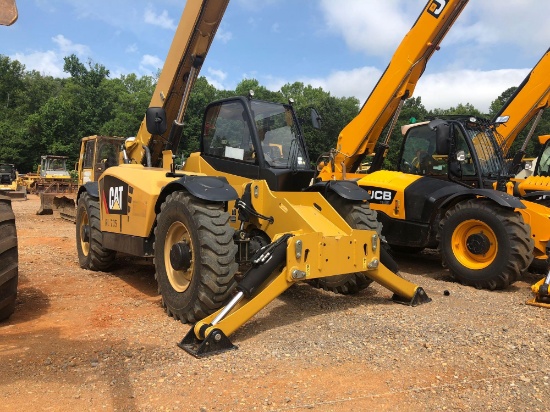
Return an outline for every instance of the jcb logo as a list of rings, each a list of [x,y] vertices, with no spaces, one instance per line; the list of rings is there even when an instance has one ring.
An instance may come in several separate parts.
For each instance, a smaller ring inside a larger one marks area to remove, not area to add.
[[[381,190],[374,190],[372,191],[371,192],[371,198],[375,200],[378,200],[391,201],[391,192],[389,192]]]
[[[390,204],[393,200],[397,191],[392,190],[375,188],[370,188],[365,188],[371,197],[370,202],[380,204]]]
[[[109,209],[112,210],[121,210],[122,199],[123,191],[123,186],[118,186],[120,187],[110,187],[109,190]]]
[[[429,4],[427,10],[428,13],[437,18],[438,18],[446,6],[447,4],[447,0],[432,0]]]

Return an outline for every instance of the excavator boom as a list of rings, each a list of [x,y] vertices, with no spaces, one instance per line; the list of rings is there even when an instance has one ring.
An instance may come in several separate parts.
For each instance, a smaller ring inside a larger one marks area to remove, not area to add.
[[[550,68],[550,50],[549,48],[539,61],[502,108],[496,115],[494,121],[500,117],[510,117],[505,123],[500,123],[496,128],[498,138],[504,153],[507,153],[519,134],[533,118],[543,111],[549,105],[550,95],[550,82],[549,78]]]
[[[340,133],[337,144],[337,153],[333,163],[336,170],[332,171],[332,165],[326,165],[320,173],[320,179],[325,180],[341,177],[342,172],[349,171],[355,171],[364,155],[373,153],[376,144],[384,128],[404,100],[411,97],[418,80],[424,71],[427,63],[434,51],[438,50],[441,42],[446,34],[468,2],[468,0],[455,0],[445,1],[429,0],[427,4],[411,29],[402,41],[385,71],[358,114]]]
[[[146,163],[146,146],[150,152],[150,165],[158,166],[162,159],[162,151],[166,149],[177,150],[183,126],[183,119],[193,84],[198,76],[202,63],[209,49],[227,6],[229,0],[187,0],[186,5],[183,12],[150,103],[149,107],[164,107],[168,119],[174,119],[172,125],[168,125],[169,135],[168,140],[163,137],[151,135],[147,130],[144,118],[142,122],[133,144],[127,146],[127,155],[131,163]]]

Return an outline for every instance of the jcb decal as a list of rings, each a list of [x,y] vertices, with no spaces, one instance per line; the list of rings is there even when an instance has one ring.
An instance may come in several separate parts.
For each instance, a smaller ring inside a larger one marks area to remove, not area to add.
[[[428,6],[427,11],[428,13],[437,18],[438,18],[446,6],[447,4],[447,0],[431,0],[431,1]]]
[[[370,202],[378,204],[390,204],[393,200],[397,191],[386,189],[382,189],[370,187],[365,188],[371,197]]]

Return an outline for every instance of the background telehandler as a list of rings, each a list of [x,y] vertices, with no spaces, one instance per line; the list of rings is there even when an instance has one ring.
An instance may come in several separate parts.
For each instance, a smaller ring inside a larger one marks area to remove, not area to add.
[[[378,211],[378,217],[383,225],[383,234],[392,249],[400,251],[418,251],[423,249],[439,247],[443,263],[449,267],[451,275],[464,284],[490,289],[500,289],[508,286],[527,270],[535,254],[545,257],[545,247],[535,250],[529,223],[535,227],[544,217],[536,213],[525,215],[526,206],[517,198],[485,188],[481,185],[472,188],[455,179],[439,178],[426,173],[415,172],[405,163],[419,156],[426,157],[425,148],[435,152],[437,147],[414,147],[410,159],[406,139],[401,150],[398,171],[380,171],[388,145],[388,141],[404,101],[410,97],[429,59],[467,2],[463,1],[449,1],[444,3],[430,2],[396,51],[389,65],[358,114],[340,133],[336,146],[317,178],[324,181],[343,178],[354,179],[371,194],[371,206]],[[365,156],[375,154],[367,175],[356,173]],[[382,142],[378,141],[385,127],[388,134]],[[446,176],[446,170],[437,164],[437,172]]]
[[[181,171],[175,171],[172,150],[177,150],[182,131],[182,123],[190,93],[228,2],[188,0],[145,118],[135,138],[126,142],[123,150],[124,164],[107,169],[96,182],[85,183],[78,192],[76,235],[80,266],[94,270],[108,270],[114,262],[117,251],[145,257],[153,257],[162,303],[169,315],[184,322],[196,322],[232,301],[215,314],[215,320],[199,321],[180,345],[196,356],[234,347],[226,337],[295,282],[310,281],[317,286],[340,293],[354,293],[368,286],[374,280],[394,292],[394,300],[413,305],[430,301],[423,290],[396,275],[397,266],[381,245],[380,226],[368,204],[368,194],[353,182],[333,181],[309,186],[314,173],[300,127],[291,104],[278,104],[253,100],[251,96],[226,99],[209,104],[205,111],[199,152],[190,155]]]
[[[550,68],[550,53],[547,51],[492,121],[472,116],[447,116],[431,122],[424,122],[404,127],[404,138],[399,160],[399,170],[410,175],[428,177],[434,187],[425,189],[416,189],[419,195],[428,196],[436,202],[443,200],[450,194],[438,190],[442,187],[453,188],[454,183],[470,189],[496,189],[521,199],[522,208],[518,209],[526,223],[530,224],[534,248],[534,259],[529,270],[546,273],[547,245],[550,240],[550,210],[546,196],[550,195],[548,190],[549,178],[536,176],[520,179],[515,177],[529,141],[548,103],[550,94],[550,82],[548,76]],[[490,263],[497,257],[497,245],[501,244],[495,225],[474,218],[468,226],[472,229],[455,233],[452,252],[472,267]],[[521,132],[532,121],[532,126],[521,148],[515,155],[510,153],[510,148]],[[516,226],[506,223],[512,238],[517,236]],[[423,154],[421,165],[416,164],[415,159],[419,151]],[[519,256],[523,249],[519,247],[515,253]],[[441,251],[447,258],[452,254]],[[443,235],[446,228],[439,227]],[[465,190],[455,186],[455,191]]]

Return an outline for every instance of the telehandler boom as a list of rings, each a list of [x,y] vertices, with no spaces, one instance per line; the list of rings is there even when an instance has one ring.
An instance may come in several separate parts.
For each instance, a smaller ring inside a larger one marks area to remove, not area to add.
[[[87,183],[79,189],[77,216],[77,247],[81,266],[93,270],[109,270],[118,251],[144,257],[153,257],[162,303],[169,315],[184,322],[197,322],[179,346],[198,357],[235,347],[227,337],[271,301],[296,282],[308,281],[316,286],[344,294],[354,293],[366,287],[374,280],[392,291],[396,301],[414,306],[430,300],[421,288],[397,276],[397,265],[382,247],[379,224],[367,201],[369,195],[354,182],[334,181],[308,186],[315,172],[310,164],[305,142],[292,105],[258,101],[241,96],[210,103],[205,110],[199,152],[190,155],[181,171],[175,171],[172,150],[177,150],[189,95],[229,0],[188,0],[148,110],[135,139],[127,141],[123,150],[124,164],[107,169],[96,182]]]
[[[473,188],[453,179],[447,179],[447,168],[441,160],[430,169],[423,163],[444,148],[436,147],[436,139],[415,140],[410,146],[404,141],[397,171],[380,171],[390,136],[404,100],[410,97],[431,56],[468,1],[452,1],[442,2],[428,1],[427,6],[397,49],[389,65],[359,113],[340,133],[336,149],[331,152],[329,161],[320,172],[319,178],[324,181],[341,178],[356,179],[371,195],[371,206],[378,211],[378,217],[383,225],[383,234],[391,248],[397,251],[416,252],[426,248],[439,247],[444,265],[449,267],[451,275],[464,284],[490,289],[499,289],[507,287],[526,271],[533,258],[534,248],[530,228],[518,210],[525,210],[525,205],[514,197],[478,186]],[[359,167],[364,156],[374,152],[375,156],[367,175],[354,173]],[[387,126],[388,130],[384,141],[378,142],[382,131]],[[542,221],[543,217],[536,213],[531,223]],[[543,248],[537,250],[543,257],[545,253]]]

